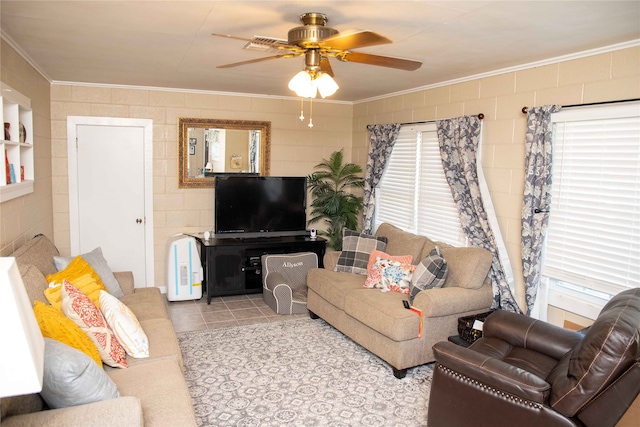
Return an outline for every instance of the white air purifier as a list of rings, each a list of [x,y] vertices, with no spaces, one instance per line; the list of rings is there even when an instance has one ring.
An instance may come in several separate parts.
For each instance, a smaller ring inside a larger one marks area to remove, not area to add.
[[[181,234],[171,236],[169,240],[167,262],[167,299],[170,301],[178,301],[200,299],[202,296],[202,291],[203,271],[195,238]]]

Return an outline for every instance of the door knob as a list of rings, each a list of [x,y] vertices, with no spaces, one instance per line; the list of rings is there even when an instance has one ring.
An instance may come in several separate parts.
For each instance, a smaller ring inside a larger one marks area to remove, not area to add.
[[[141,218],[137,218],[136,221],[136,223],[141,224],[143,222]]]

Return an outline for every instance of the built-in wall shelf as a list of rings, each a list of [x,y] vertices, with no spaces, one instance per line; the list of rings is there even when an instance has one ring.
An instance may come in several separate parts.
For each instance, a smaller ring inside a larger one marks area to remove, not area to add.
[[[0,203],[19,197],[33,192],[34,174],[33,119],[30,99],[14,89],[1,82],[0,91],[0,122],[3,126],[3,132],[0,136],[0,159],[2,167],[0,167]]]

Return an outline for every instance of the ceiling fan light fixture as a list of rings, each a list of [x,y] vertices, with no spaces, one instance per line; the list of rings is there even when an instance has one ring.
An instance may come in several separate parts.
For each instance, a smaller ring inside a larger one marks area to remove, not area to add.
[[[314,81],[315,84],[323,99],[332,95],[336,92],[339,87],[333,78],[328,74],[324,73],[320,73],[320,74]]]
[[[296,93],[298,97],[309,98],[316,98],[317,88],[313,82],[311,75],[306,71],[304,70],[299,72],[290,80],[288,84],[288,88]]]
[[[322,98],[333,95],[339,87],[333,78],[329,74],[316,72],[312,73],[307,70],[299,71],[289,82],[288,85],[289,89],[295,92],[297,96],[305,98],[315,98],[319,91]]]

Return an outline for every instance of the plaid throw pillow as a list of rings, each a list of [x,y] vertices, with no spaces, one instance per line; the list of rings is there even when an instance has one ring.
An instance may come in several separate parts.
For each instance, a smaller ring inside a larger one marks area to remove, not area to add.
[[[383,251],[386,249],[387,237],[380,237],[359,233],[345,228],[343,231],[343,247],[336,264],[334,271],[341,272],[345,272],[366,275],[369,258],[372,251],[375,250]]]
[[[410,291],[410,301],[412,304],[416,295],[422,290],[438,288],[442,287],[446,279],[448,268],[447,262],[441,255],[439,248],[436,246],[425,259],[418,264],[412,276]]]

